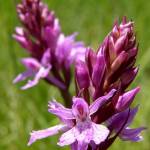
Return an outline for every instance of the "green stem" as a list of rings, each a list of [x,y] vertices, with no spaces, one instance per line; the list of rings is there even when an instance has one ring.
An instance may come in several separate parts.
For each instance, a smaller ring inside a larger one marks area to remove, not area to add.
[[[64,100],[65,106],[69,108],[71,107],[72,98],[69,92],[69,89],[67,89],[63,90],[59,88],[61,94]]]

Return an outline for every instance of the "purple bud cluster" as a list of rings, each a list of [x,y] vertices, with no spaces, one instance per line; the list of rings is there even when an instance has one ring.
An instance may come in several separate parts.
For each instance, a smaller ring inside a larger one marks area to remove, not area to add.
[[[14,79],[14,83],[30,78],[34,78],[28,81],[21,89],[26,89],[35,86],[39,81],[42,78],[49,83],[59,88],[67,108],[55,100],[49,102],[48,107],[49,107],[48,111],[58,117],[62,123],[53,127],[47,129],[36,131],[32,131],[28,145],[30,145],[37,140],[60,133],[58,132],[63,132],[57,144],[60,146],[70,145],[72,150],[105,150],[109,148],[118,136],[121,140],[137,142],[142,140],[141,132],[146,127],[132,128],[129,127],[133,121],[138,110],[139,105],[134,108],[130,107],[141,87],[137,87],[131,90],[127,90],[128,87],[136,77],[139,68],[135,66],[136,57],[138,50],[138,45],[136,41],[136,37],[134,31],[134,23],[131,21],[127,21],[126,17],[123,18],[121,24],[116,21],[111,32],[106,37],[96,52],[90,48],[85,48],[83,42],[75,42],[76,33],[66,37],[62,32],[58,20],[55,16],[53,11],[49,11],[46,5],[41,2],[41,0],[22,0],[22,3],[17,5],[17,11],[21,22],[23,26],[16,28],[16,32],[13,36],[20,44],[29,53],[30,57],[22,59],[22,63],[26,67],[26,71],[20,74]],[[75,74],[74,72],[76,94],[70,94],[69,87],[71,80],[71,66],[73,63],[75,67]],[[73,104],[71,105],[71,98]]]

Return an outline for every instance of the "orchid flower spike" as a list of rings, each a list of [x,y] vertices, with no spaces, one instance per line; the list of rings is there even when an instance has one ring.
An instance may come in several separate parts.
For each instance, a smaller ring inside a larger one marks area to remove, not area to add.
[[[72,150],[87,150],[88,146],[89,145],[93,146],[94,141],[94,145],[98,145],[106,140],[109,134],[109,130],[105,125],[99,124],[94,123],[91,119],[91,115],[95,113],[105,104],[109,101],[114,94],[116,90],[113,89],[106,95],[99,98],[89,106],[88,105],[86,101],[82,98],[78,97],[73,97],[73,102],[72,109],[65,108],[63,105],[55,101],[50,101],[48,107],[49,107],[48,111],[53,114],[60,118],[60,119],[63,123],[47,129],[37,131],[33,131],[30,135],[30,139],[28,143],[29,146],[37,140],[45,138],[56,134],[60,132],[64,132],[61,136],[58,143],[56,143],[60,146],[71,145]]]
[[[51,84],[61,89],[66,89],[69,87],[71,78],[71,65],[75,63],[78,60],[85,60],[85,53],[86,49],[83,42],[76,41],[76,37],[77,33],[74,33],[68,36],[65,36],[61,29],[59,22],[59,19],[55,16],[54,12],[49,10],[47,6],[40,0],[22,0],[22,2],[17,5],[17,9],[18,15],[20,20],[24,27],[16,27],[16,31],[13,35],[13,38],[30,54],[30,58],[26,60],[23,59],[23,64],[27,67],[27,71],[18,75],[14,81],[14,83],[21,81],[30,77],[34,77],[33,81],[29,81],[26,85],[21,88],[23,89],[27,89],[32,87],[36,85],[41,78],[43,78]],[[47,62],[46,67],[43,63],[43,57],[47,54],[51,56],[46,59]],[[34,66],[32,67],[26,63],[29,63]],[[51,77],[48,76],[49,73],[51,73]]]
[[[31,58],[26,58],[22,59],[22,62],[26,68],[26,71],[22,73],[21,73],[14,79],[13,83],[17,83],[17,82],[25,80],[30,77],[33,77],[33,80],[28,80],[28,82],[20,89],[26,90],[24,89],[30,88],[34,86],[38,83],[41,78],[46,78],[48,75],[51,68],[51,64],[49,62],[50,56],[50,52],[48,49],[44,54],[42,58],[41,63],[36,60],[37,59]]]

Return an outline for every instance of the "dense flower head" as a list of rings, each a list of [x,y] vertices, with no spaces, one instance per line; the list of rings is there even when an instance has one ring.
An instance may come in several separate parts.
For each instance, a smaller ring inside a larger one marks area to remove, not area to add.
[[[37,84],[40,78],[43,78],[50,83],[62,89],[69,87],[71,75],[70,77],[70,68],[73,63],[78,60],[83,60],[84,62],[85,56],[85,52],[86,50],[84,46],[83,42],[76,42],[75,40],[77,33],[71,34],[73,35],[66,36],[62,33],[58,18],[56,18],[53,11],[49,11],[47,6],[40,1],[42,0],[22,0],[22,3],[17,5],[17,9],[18,15],[23,27],[17,27],[16,32],[13,36],[20,44],[24,48],[29,52],[31,58],[29,63],[33,63],[36,61],[38,65],[34,68],[31,67],[26,69],[34,73],[30,74],[23,73],[18,75],[14,81],[15,83],[30,77],[36,78],[39,76],[37,80],[29,81],[22,89],[26,89],[31,87]],[[45,75],[37,75],[40,72]],[[37,70],[35,74],[35,72],[35,68],[39,68]],[[46,61],[46,68],[44,62],[42,61]],[[45,57],[46,54],[46,59]],[[24,58],[27,59],[29,58]]]
[[[120,25],[116,22],[112,30],[106,37],[104,41],[99,48],[97,52],[95,52],[90,48],[87,49],[86,54],[86,62],[80,61],[79,60],[77,64],[76,62],[76,78],[78,91],[83,90],[83,94],[84,93],[88,91],[92,97],[93,100],[103,95],[109,91],[114,88],[118,90],[116,96],[108,108],[109,111],[109,107],[113,108],[113,113],[115,113],[115,111],[122,111],[128,107],[129,107],[138,91],[139,91],[139,87],[138,87],[134,90],[129,91],[126,93],[126,89],[131,82],[132,82],[136,75],[138,71],[138,68],[134,66],[135,61],[137,52],[137,48],[133,28],[133,22],[127,22],[126,18],[123,18],[123,19]],[[130,53],[133,52],[135,53]]]
[[[108,90],[108,91],[113,88],[119,89],[121,85],[121,89],[120,90],[122,94],[124,91],[134,79],[138,71],[138,68],[134,66],[137,54],[138,49],[138,45],[136,43],[136,38],[134,32],[133,22],[129,21],[128,23],[125,17],[124,17],[120,25],[116,22],[111,32],[107,35],[105,39],[98,49],[98,50],[99,51],[95,52],[90,48],[88,48],[86,54],[86,65],[88,68],[88,72],[86,68],[86,74],[88,74],[91,79],[92,84],[95,89],[95,97],[98,97],[102,95]],[[101,93],[97,93],[96,94],[97,90],[101,89]],[[80,69],[81,71],[82,66],[80,64]],[[86,77],[85,81],[89,82]],[[79,68],[77,64],[77,68]],[[80,77],[81,79],[81,74]],[[78,80],[79,76],[77,79]]]
[[[52,136],[59,133],[59,132],[63,132],[57,144],[60,146],[70,145],[72,150],[87,150],[90,146],[94,150],[98,148],[105,150],[106,149],[110,146],[110,143],[114,141],[117,137],[118,136],[123,140],[127,140],[136,142],[142,140],[142,136],[140,134],[145,128],[146,127],[134,128],[133,129],[128,127],[132,122],[137,112],[138,108],[139,107],[136,107],[132,109],[128,108],[123,111],[119,113],[115,114],[107,120],[103,122],[100,123],[102,124],[97,124],[92,116],[98,113],[98,109],[99,110],[103,109],[108,103],[112,101],[114,96],[115,96],[116,91],[117,90],[113,89],[106,95],[98,98],[89,106],[87,102],[86,103],[87,100],[81,97],[73,97],[72,101],[73,103],[72,108],[66,108],[61,104],[54,100],[49,102],[48,109],[49,112],[55,115],[61,120],[62,124],[57,125],[53,127],[51,127],[47,129],[36,131],[32,131],[31,134],[28,144],[29,146],[37,140]]]
[[[53,114],[54,114],[59,117],[63,124],[57,125],[53,127],[44,130],[34,131],[31,134],[31,136],[28,145],[30,145],[37,140],[40,139],[57,134],[59,131],[64,132],[61,136],[59,140],[58,145],[63,146],[67,145],[71,145],[72,149],[75,150],[87,150],[88,146],[90,145],[95,147],[97,145],[105,141],[107,138],[110,132],[106,126],[101,124],[101,125],[95,123],[91,120],[91,116],[99,109],[109,101],[112,97],[116,91],[116,90],[112,89],[106,96],[100,97],[94,102],[89,106],[85,100],[86,99],[84,99],[80,97],[73,97],[73,102],[72,109],[66,108],[62,105],[59,103],[55,101],[50,101],[48,107],[49,105],[49,107],[48,111]]]
[[[120,85],[121,83],[122,87],[122,90],[125,90],[131,82],[132,82],[136,75],[138,70],[138,68],[134,67],[135,62],[138,50],[138,45],[136,42],[136,37],[134,31],[134,23],[131,21],[127,21],[126,17],[124,17],[120,25],[116,22],[112,30],[107,36],[102,44],[99,49],[100,53],[104,53],[104,55],[106,63],[106,70],[107,74],[105,78],[104,86],[104,90],[108,88],[111,83],[112,85],[110,86],[116,87]]]

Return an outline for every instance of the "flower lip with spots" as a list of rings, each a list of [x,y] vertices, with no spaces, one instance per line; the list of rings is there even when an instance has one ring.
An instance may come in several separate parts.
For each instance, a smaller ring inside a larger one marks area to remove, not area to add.
[[[59,140],[58,145],[63,146],[67,145],[71,145],[77,142],[78,146],[77,150],[82,150],[80,149],[87,150],[88,145],[93,141],[96,145],[101,143],[101,142],[105,141],[109,134],[109,130],[106,126],[97,124],[92,121],[90,117],[90,116],[96,112],[105,104],[110,100],[115,93],[117,91],[113,89],[107,95],[100,97],[94,102],[89,106],[88,105],[86,101],[82,98],[77,97],[73,97],[73,102],[72,109],[65,108],[63,105],[55,101],[53,101],[49,102],[49,107],[48,111],[53,114],[60,118],[60,119],[63,123],[47,129],[32,132],[31,135],[28,145],[30,145],[37,140],[40,139],[57,134],[61,131],[62,132],[64,132],[61,136]],[[76,121],[74,125],[74,120],[76,120]]]

